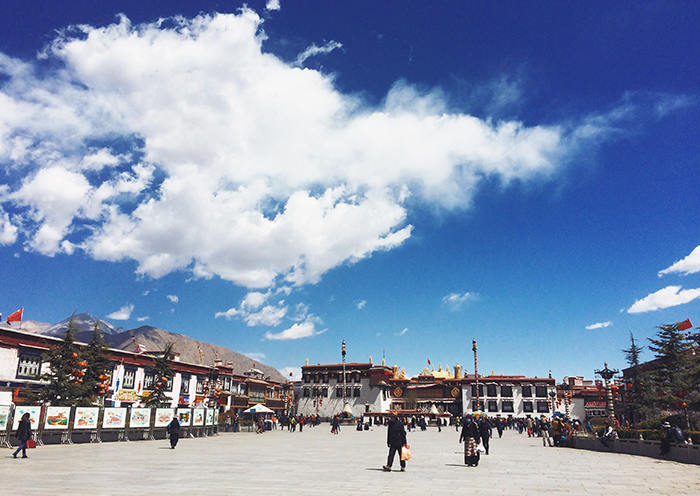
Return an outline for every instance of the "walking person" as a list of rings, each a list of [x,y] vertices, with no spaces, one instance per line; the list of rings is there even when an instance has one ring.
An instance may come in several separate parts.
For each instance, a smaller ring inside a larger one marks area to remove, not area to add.
[[[20,450],[22,451],[22,458],[28,458],[26,454],[27,442],[32,437],[30,415],[28,412],[24,413],[18,425],[16,436],[19,442],[19,446],[13,454],[13,457],[16,458]]]
[[[406,465],[405,460],[401,459],[401,452],[402,448],[406,443],[406,432],[402,424],[396,416],[392,416],[389,422],[387,430],[387,445],[389,449],[387,464],[382,467],[384,471],[391,471],[395,454],[398,452],[399,456],[401,471],[405,471]]]
[[[479,434],[483,445],[485,450],[485,454],[488,455],[489,453],[489,441],[492,434],[492,429],[488,418],[484,417],[479,423]]]
[[[499,438],[501,438],[503,433],[504,427],[504,423],[501,419],[497,419],[496,422],[496,427],[498,432]]]
[[[168,425],[166,429],[169,436],[170,444],[173,450],[177,444],[179,440],[181,427],[177,414],[176,414]]]
[[[466,416],[464,420],[462,429],[459,440],[460,444],[464,440],[464,463],[469,466],[477,466],[479,461],[479,454],[477,444],[479,440],[479,429],[475,421],[470,416]]]

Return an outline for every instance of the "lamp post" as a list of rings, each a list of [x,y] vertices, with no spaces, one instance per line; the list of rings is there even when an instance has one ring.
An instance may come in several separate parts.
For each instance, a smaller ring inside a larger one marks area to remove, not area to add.
[[[555,411],[555,405],[556,391],[552,390],[547,394],[549,394],[551,401],[552,415]]]
[[[347,390],[346,383],[346,344],[344,338],[342,341],[342,349],[341,349],[343,369],[343,414],[347,413],[349,409],[346,394]]]
[[[615,369],[609,369],[606,361],[604,364],[604,368],[600,370],[595,370],[594,373],[602,377],[604,381],[607,397],[607,404],[608,416],[611,421],[615,421],[614,405],[613,403],[612,394],[609,381],[613,378],[614,375],[619,373],[619,370]]]
[[[567,419],[569,416],[569,395],[570,385],[566,383],[563,383],[561,387],[564,391],[564,393],[563,397],[564,397],[565,412]]]
[[[478,372],[477,363],[477,347],[476,340],[477,339],[473,338],[472,346],[472,350],[474,354],[474,370],[475,378],[476,400],[476,410],[479,411],[481,410],[479,390]]]

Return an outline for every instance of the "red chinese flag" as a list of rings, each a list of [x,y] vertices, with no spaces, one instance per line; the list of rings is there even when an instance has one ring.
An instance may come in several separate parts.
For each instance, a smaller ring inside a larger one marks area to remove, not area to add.
[[[11,322],[16,321],[21,322],[22,320],[23,307],[17,311],[12,313],[8,316],[7,321],[8,325]]]
[[[676,326],[678,331],[681,331],[686,330],[692,328],[692,325],[689,319],[686,319],[685,321],[677,323]]]

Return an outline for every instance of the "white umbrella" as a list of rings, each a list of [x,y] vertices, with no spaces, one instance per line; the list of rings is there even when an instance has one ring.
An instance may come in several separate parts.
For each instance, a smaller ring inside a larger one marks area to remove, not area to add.
[[[251,413],[255,414],[262,413],[274,413],[273,411],[262,404],[259,403],[251,407],[244,411],[244,413]]]

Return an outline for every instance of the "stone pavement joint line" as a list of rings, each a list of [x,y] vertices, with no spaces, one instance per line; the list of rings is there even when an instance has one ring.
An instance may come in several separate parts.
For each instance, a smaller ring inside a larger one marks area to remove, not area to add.
[[[28,451],[29,460],[13,459],[9,449],[0,451],[5,456],[0,465],[3,494],[55,495],[210,494],[359,495],[446,495],[465,491],[481,495],[575,494],[580,495],[625,494],[700,495],[700,467],[638,456],[559,448],[543,448],[541,440],[506,431],[502,439],[492,438],[490,456],[483,456],[477,468],[465,467],[456,430],[447,428],[440,433],[433,429],[407,433],[413,456],[403,474],[396,459],[391,474],[381,471],[387,455],[385,427],[376,427],[370,432],[344,428],[338,436],[330,435],[328,423],[315,428],[305,428],[303,432],[274,431],[259,435],[251,433],[226,433],[210,438],[182,439],[175,450],[170,450],[167,440],[40,447]]]

